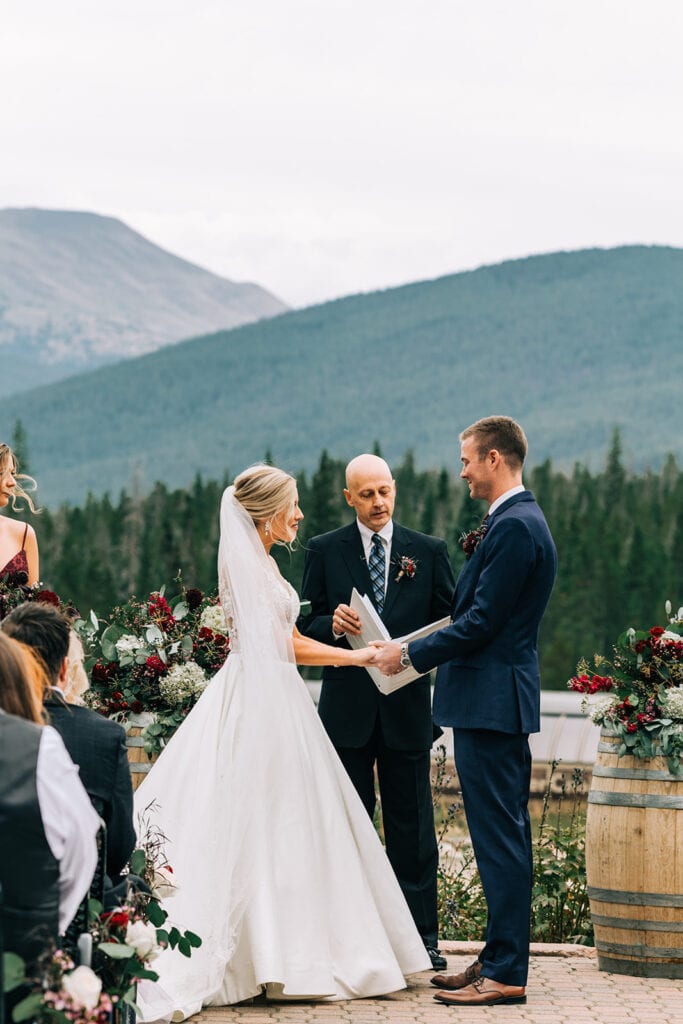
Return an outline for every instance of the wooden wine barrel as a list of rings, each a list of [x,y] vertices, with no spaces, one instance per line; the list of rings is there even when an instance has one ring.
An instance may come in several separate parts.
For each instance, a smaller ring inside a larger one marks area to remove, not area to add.
[[[130,715],[126,726],[126,737],[127,753],[131,774],[133,789],[137,789],[157,759],[159,754],[148,755],[144,749],[144,745],[141,735],[145,727],[154,721],[154,716],[147,711],[137,715]]]
[[[683,776],[671,775],[664,758],[641,759],[630,756],[616,757],[620,741],[615,734],[603,729],[589,793],[586,828],[586,865],[588,890],[600,970],[641,977],[683,978]]]

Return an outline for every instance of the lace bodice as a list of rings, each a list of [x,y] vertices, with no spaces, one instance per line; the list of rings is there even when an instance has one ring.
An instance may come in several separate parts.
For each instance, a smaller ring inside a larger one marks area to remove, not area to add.
[[[287,624],[290,635],[296,623],[300,609],[300,601],[297,592],[279,573],[274,571],[269,582],[273,605],[267,612],[269,619],[284,619]],[[220,600],[226,619],[230,641],[231,650],[235,652],[239,651],[239,628],[235,621],[234,610],[229,586],[223,585],[220,589]]]

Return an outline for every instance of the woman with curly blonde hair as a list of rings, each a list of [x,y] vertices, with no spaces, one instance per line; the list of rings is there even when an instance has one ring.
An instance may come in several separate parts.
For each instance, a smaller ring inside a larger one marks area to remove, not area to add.
[[[35,532],[31,526],[6,515],[0,515],[0,581],[8,577],[12,577],[31,586],[39,581],[39,561],[38,546]],[[0,511],[11,504],[13,510],[20,511],[19,500],[23,499],[34,514],[37,510],[23,484],[35,486],[35,481],[29,476],[17,472],[18,467],[15,454],[7,444],[0,443]]]

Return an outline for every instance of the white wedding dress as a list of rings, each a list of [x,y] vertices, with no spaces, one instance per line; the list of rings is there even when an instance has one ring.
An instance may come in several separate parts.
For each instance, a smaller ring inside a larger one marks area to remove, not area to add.
[[[430,962],[379,838],[321,723],[305,685],[290,658],[291,634],[299,611],[299,599],[262,548],[254,527],[228,488],[221,503],[220,596],[231,627],[231,653],[135,795],[136,814],[145,812],[167,837],[166,853],[179,889],[165,904],[171,924],[196,932],[203,940],[190,959],[167,949],[151,966],[160,974],[159,984],[142,983],[138,999],[143,1021],[157,1020],[179,1010],[186,1018],[206,1005],[234,1004],[263,992],[273,999],[345,999],[374,996],[405,988],[404,975],[430,969]]]

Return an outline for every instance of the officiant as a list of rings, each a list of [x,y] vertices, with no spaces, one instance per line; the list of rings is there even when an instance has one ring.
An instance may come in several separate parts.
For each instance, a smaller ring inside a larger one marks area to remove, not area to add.
[[[447,961],[439,954],[436,879],[438,860],[430,782],[430,752],[434,737],[429,676],[423,676],[388,695],[381,694],[365,669],[325,667],[318,713],[371,819],[375,810],[375,765],[378,778],[386,851],[436,971],[445,969]],[[359,634],[359,618],[349,603],[353,588],[371,599],[391,637],[400,637],[450,614],[454,580],[445,541],[400,526],[392,519],[397,489],[387,462],[375,455],[361,454],[346,466],[345,500],[357,515],[354,523],[309,540],[306,550],[301,597],[310,601],[311,609],[297,624],[303,634],[323,642],[349,646],[347,636]]]

